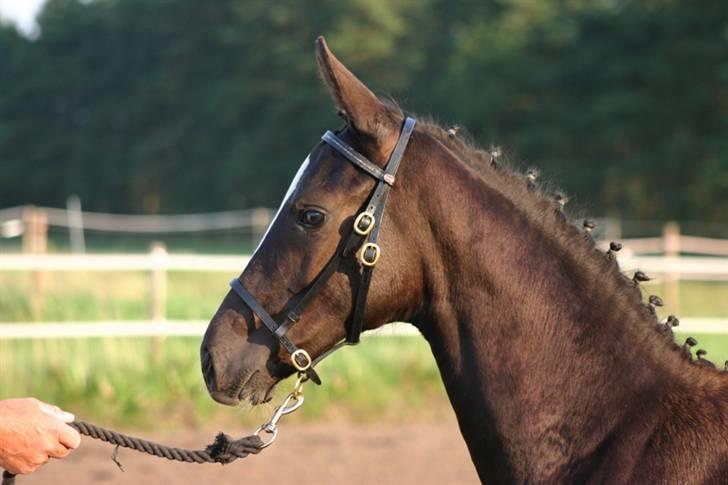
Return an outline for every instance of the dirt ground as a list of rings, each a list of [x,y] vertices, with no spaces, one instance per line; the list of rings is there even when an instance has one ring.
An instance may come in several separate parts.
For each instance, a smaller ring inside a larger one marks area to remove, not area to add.
[[[282,423],[276,443],[256,456],[250,456],[227,466],[179,464],[147,456],[128,450],[120,450],[119,459],[126,471],[121,472],[110,459],[113,448],[108,444],[86,439],[80,448],[65,460],[51,462],[32,475],[18,477],[17,485],[123,485],[158,484],[188,485],[197,484],[213,485],[264,484],[398,484],[475,484],[479,483],[454,419],[448,422],[396,426],[388,425],[315,424],[311,425]],[[201,448],[213,440],[216,430],[188,431],[171,434],[154,434],[134,433],[142,437],[187,448]]]

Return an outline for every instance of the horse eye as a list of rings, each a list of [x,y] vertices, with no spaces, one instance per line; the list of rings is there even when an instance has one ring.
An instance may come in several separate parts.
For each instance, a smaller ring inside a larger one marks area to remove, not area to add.
[[[315,228],[321,226],[324,222],[326,217],[324,213],[318,210],[314,209],[307,209],[301,214],[300,222],[304,227],[309,228]]]

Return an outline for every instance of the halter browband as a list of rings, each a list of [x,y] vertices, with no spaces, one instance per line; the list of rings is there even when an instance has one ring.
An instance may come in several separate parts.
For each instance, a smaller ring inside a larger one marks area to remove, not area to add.
[[[321,384],[320,378],[313,368],[316,364],[342,346],[358,344],[363,327],[363,318],[373,269],[380,257],[381,250],[377,243],[389,191],[395,181],[396,173],[416,123],[415,119],[406,117],[398,140],[384,169],[378,167],[332,132],[328,130],[321,138],[354,165],[374,178],[378,181],[364,210],[356,216],[350,236],[342,239],[333,256],[305,291],[296,295],[297,301],[280,322],[274,319],[243,286],[238,278],[232,280],[230,284],[232,289],[278,339],[290,356],[291,364],[301,373],[305,373],[315,384]],[[351,322],[344,339],[313,361],[306,350],[297,347],[286,334],[299,319],[303,310],[338,268],[340,259],[355,254],[359,265],[360,281],[357,291]]]

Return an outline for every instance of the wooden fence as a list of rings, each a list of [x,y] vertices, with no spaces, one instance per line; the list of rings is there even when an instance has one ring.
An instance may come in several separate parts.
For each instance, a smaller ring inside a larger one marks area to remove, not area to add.
[[[22,254],[0,254],[0,271],[25,271],[31,273],[32,291],[30,302],[32,313],[38,315],[42,307],[46,273],[52,271],[145,271],[149,273],[149,290],[152,302],[149,317],[153,322],[166,322],[165,309],[168,271],[216,271],[229,273],[231,277],[240,274],[249,260],[249,255],[203,255],[169,254],[162,243],[152,243],[147,254],[88,254],[84,252],[83,230],[153,234],[204,231],[246,227],[252,228],[256,243],[272,219],[273,211],[266,209],[256,209],[208,214],[197,214],[162,216],[139,216],[81,212],[80,201],[69,199],[68,209],[42,208],[28,206],[0,210],[0,236],[23,238]],[[681,234],[679,225],[671,222],[664,225],[661,237],[622,239],[623,248],[618,255],[621,268],[628,274],[638,269],[665,283],[666,291],[665,298],[675,306],[680,300],[680,280],[728,281],[728,240],[693,236]],[[59,226],[68,228],[74,250],[73,254],[49,254],[47,240],[48,226]],[[604,222],[604,227],[615,227],[615,220]],[[600,241],[600,247],[607,249],[610,241]]]
[[[44,287],[44,274],[51,271],[144,271],[149,273],[149,289],[152,303],[149,317],[156,321],[165,321],[165,313],[167,272],[172,271],[224,272],[233,278],[241,273],[251,257],[247,255],[219,255],[169,254],[162,243],[154,243],[148,254],[0,254],[0,271],[26,271],[32,274],[32,305],[41,306]],[[668,301],[679,302],[679,280],[713,281],[728,281],[728,258],[716,257],[649,255],[641,256],[626,251],[619,259],[621,267],[627,274],[640,269],[655,279],[666,283]],[[36,308],[35,314],[42,313]]]

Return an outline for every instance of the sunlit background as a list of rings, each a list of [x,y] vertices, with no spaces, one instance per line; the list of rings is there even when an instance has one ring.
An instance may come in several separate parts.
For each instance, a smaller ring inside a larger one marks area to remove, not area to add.
[[[324,33],[336,54],[373,89],[396,100],[407,110],[459,127],[483,147],[499,146],[515,171],[538,166],[544,187],[567,191],[575,221],[587,215],[598,223],[594,233],[601,241],[622,240],[621,264],[627,273],[639,267],[654,277],[646,292],[663,296],[662,319],[675,312],[681,319],[677,341],[693,334],[719,367],[728,357],[728,153],[728,10],[724,0],[453,0],[253,1],[228,0],[0,0],[0,398],[31,395],[62,405],[89,420],[148,429],[204,428],[211,423],[258,423],[271,409],[232,412],[213,403],[205,392],[198,363],[199,338],[207,322],[262,235],[297,167],[324,131],[341,123],[317,75],[313,39]],[[294,419],[317,422],[335,419],[356,423],[409,421],[436,422],[451,414],[428,345],[403,325],[367,338],[362,346],[336,355],[321,368],[327,385],[311,391],[305,412]]]

